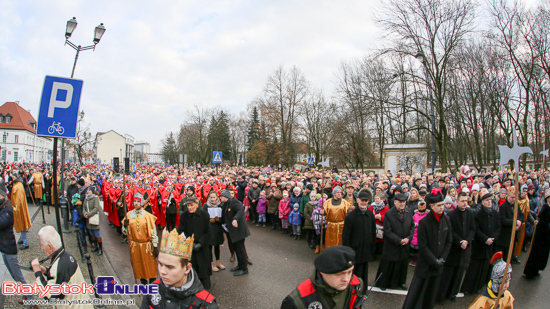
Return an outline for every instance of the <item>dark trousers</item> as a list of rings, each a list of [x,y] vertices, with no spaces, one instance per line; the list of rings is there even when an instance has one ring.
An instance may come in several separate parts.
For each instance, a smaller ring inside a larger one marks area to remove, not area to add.
[[[436,301],[440,302],[447,298],[447,299],[458,294],[466,268],[465,266],[458,266],[454,267],[448,266],[444,266],[443,270],[443,274],[440,281],[438,295]]]
[[[430,276],[427,278],[419,278],[418,276],[414,276],[410,285],[408,293],[403,306],[403,309],[433,309],[435,306],[438,287],[441,275],[434,276]]]
[[[364,294],[368,285],[367,283],[368,281],[368,263],[357,263],[359,264],[355,264],[353,272],[356,276],[362,278],[364,283],[363,285],[363,289],[360,294]]]
[[[270,217],[271,224],[273,228],[276,228],[277,224],[277,216],[274,214],[269,214],[269,219]]]
[[[238,266],[240,270],[247,270],[247,258],[245,250],[244,245],[245,240],[243,239],[233,243],[234,249],[235,250],[238,262]]]
[[[212,247],[214,248],[214,255],[212,255],[212,261],[218,260],[220,260],[220,247],[219,245],[215,245],[215,246],[209,246],[209,249],[211,253],[212,251]],[[215,260],[214,259],[215,256]]]
[[[208,290],[212,287],[211,286],[210,276],[206,276],[208,277],[202,278],[199,277],[199,278],[205,289]]]
[[[250,209],[250,217],[252,218],[253,222],[258,222],[257,204],[259,202],[255,201],[257,202],[251,202]]]
[[[170,231],[177,227],[176,226],[176,222],[177,214],[168,214],[167,212],[166,217],[166,225],[167,231]]]

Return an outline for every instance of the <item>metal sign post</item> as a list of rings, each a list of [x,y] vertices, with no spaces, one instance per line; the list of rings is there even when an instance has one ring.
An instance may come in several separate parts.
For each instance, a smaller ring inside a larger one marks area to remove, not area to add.
[[[63,236],[60,217],[58,189],[59,183],[57,179],[57,150],[58,138],[74,138],[76,135],[79,108],[83,82],[81,80],[50,76],[46,76],[42,93],[38,116],[37,135],[44,136],[53,137],[53,178],[56,186],[53,193],[55,211],[56,215],[57,229],[63,245]]]

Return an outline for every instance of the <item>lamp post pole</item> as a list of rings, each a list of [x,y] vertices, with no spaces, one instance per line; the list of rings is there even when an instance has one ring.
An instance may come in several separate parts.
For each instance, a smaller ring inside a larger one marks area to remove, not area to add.
[[[428,92],[430,104],[430,108],[431,132],[432,149],[431,152],[432,170],[432,174],[435,174],[435,131],[434,114],[434,110],[432,93],[432,89],[431,80],[429,76],[428,66],[426,57],[422,51],[417,51],[416,58],[421,60],[424,67],[424,72],[425,76],[428,86]]]
[[[95,50],[96,45],[99,43],[106,29],[102,23],[95,28],[94,34],[93,45],[86,46],[76,45],[69,40],[71,36],[77,25],[76,17],[74,17],[67,22],[65,37],[66,37],[65,45],[68,45],[73,48],[76,52],[74,63],[72,69],[71,78],[73,78],[75,70],[80,51],[91,50]],[[64,170],[65,154],[65,138],[62,138],[61,155],[61,159],[62,171]]]
[[[65,44],[70,46],[77,51],[72,71],[71,78],[73,78],[76,64],[78,57],[80,51],[92,49],[95,50],[95,47],[99,42],[105,31],[105,28],[102,23],[95,28],[93,41],[95,45],[86,46],[84,47],[76,45],[69,41],[70,38],[77,25],[76,17],[74,17],[67,22],[65,35],[66,39]],[[64,246],[61,224],[59,206],[59,201],[58,190],[53,190],[54,205],[55,209],[57,226],[58,232],[61,238],[62,245]],[[53,160],[52,164],[53,174],[53,181],[55,185],[55,189],[59,187],[59,183],[57,179],[57,157],[58,137],[53,137]],[[64,172],[64,144],[65,139],[62,137],[61,156],[61,172]]]

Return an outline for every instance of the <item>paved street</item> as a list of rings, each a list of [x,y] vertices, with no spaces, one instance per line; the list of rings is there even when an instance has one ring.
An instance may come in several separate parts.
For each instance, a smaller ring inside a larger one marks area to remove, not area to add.
[[[221,248],[222,260],[227,269],[213,274],[212,279],[213,286],[212,292],[216,297],[221,308],[278,308],[283,298],[298,284],[313,273],[312,262],[316,256],[303,239],[299,241],[281,234],[279,230],[272,231],[269,227],[263,228],[248,224],[252,234],[246,241],[247,251],[254,265],[249,267],[249,275],[234,278],[229,269],[237,264],[229,262],[229,251],[226,245]],[[122,244],[114,229],[107,226],[107,218],[102,215],[101,228],[106,253],[101,259],[92,254],[95,275],[105,275],[114,273],[119,282],[133,284],[134,280],[126,244]],[[527,281],[522,275],[523,265],[515,266],[510,290],[516,299],[516,308],[548,308],[547,304],[550,300],[548,293],[550,289],[550,274],[548,270],[535,280]],[[401,308],[405,296],[372,291],[364,308]],[[22,266],[35,256],[43,257],[38,242],[37,230],[43,225],[41,216],[38,212],[34,219],[29,238],[31,249],[22,251],[19,256]],[[454,302],[447,301],[435,308],[466,308],[476,296],[469,295]],[[75,234],[63,234],[69,250],[79,257],[76,247]],[[373,284],[378,266],[378,260],[369,266],[369,283]],[[16,303],[16,297],[6,297],[3,306],[11,308],[24,308]],[[46,214],[46,223],[56,226],[53,208],[50,215]],[[409,266],[408,284],[411,280],[415,268]],[[4,271],[3,280],[11,280],[1,264],[0,271]],[[28,281],[32,281],[32,272],[24,271]],[[39,209],[31,205],[30,211],[32,215]],[[86,267],[82,264],[84,276],[88,279]],[[142,300],[135,296],[135,301],[138,306]],[[525,256],[519,257],[524,260]]]
[[[254,265],[249,267],[249,274],[241,277],[234,277],[229,269],[237,264],[229,262],[230,255],[227,246],[221,247],[221,260],[227,269],[213,274],[211,280],[213,284],[212,292],[216,297],[220,308],[279,308],[281,302],[299,283],[312,274],[313,268],[313,261],[317,255],[307,245],[304,239],[298,241],[287,235],[282,235],[279,230],[272,230],[269,226],[265,228],[257,227],[249,222],[249,228],[252,234],[246,241],[246,249]],[[510,290],[516,299],[516,307],[521,308],[546,308],[550,298],[547,293],[550,289],[550,274],[548,270],[537,279],[532,281],[527,281],[522,275],[523,265],[514,266],[514,274]],[[134,279],[132,273],[127,250],[122,250],[114,229],[110,228],[102,228],[102,233],[109,233],[113,238],[107,241],[107,246],[114,247],[107,249],[108,260],[114,265],[117,276],[128,283],[132,283]],[[401,308],[405,296],[372,291],[364,308]],[[469,295],[463,298],[459,298],[456,302],[446,301],[435,308],[467,308],[477,295]],[[369,285],[374,282],[379,261],[374,261],[369,268]],[[409,267],[408,285],[412,279],[414,267]],[[102,220],[102,226],[107,226]]]

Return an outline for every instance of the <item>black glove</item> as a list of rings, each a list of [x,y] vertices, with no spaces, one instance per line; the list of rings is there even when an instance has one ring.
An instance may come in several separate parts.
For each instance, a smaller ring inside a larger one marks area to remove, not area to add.
[[[153,255],[156,259],[158,257],[159,253],[159,247],[154,247],[153,251]]]
[[[201,249],[202,245],[200,243],[196,243],[194,244],[193,245],[193,252],[195,252]]]
[[[127,228],[128,228],[129,224],[129,220],[127,219],[125,219],[123,223],[124,227]]]

